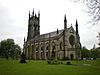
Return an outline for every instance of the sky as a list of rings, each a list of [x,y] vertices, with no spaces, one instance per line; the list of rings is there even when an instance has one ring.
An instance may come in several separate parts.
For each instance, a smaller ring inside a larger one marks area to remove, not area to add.
[[[36,13],[37,15],[39,10],[40,12],[40,34],[48,33],[49,32],[56,31],[58,27],[58,29],[63,29],[64,27],[64,15],[66,14],[68,28],[69,27],[72,25],[75,29],[75,23],[77,18],[79,29],[80,40],[82,44],[82,46],[86,46],[89,49],[93,48],[93,46],[95,43],[97,47],[98,42],[99,42],[96,36],[98,35],[98,32],[100,32],[100,23],[91,27],[91,25],[87,23],[90,18],[84,11],[87,8],[80,3],[76,3],[72,1],[74,0],[0,0],[0,41],[9,38],[11,38],[15,40],[15,43],[19,44],[22,48],[23,47],[24,39],[24,37],[27,38],[28,24],[28,19],[29,9],[31,13],[32,12],[34,7],[35,14]]]

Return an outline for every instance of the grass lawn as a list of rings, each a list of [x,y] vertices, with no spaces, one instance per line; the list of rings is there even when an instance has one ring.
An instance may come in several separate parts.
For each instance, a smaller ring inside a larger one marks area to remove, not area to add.
[[[91,60],[85,61],[78,61],[80,62],[75,61],[71,61],[71,64],[73,65],[66,65],[66,63],[67,62],[63,61],[64,64],[54,65],[49,65],[48,66],[47,61],[37,60],[28,60],[27,63],[23,64],[18,62],[20,61],[16,60],[12,60],[0,59],[0,75],[100,75],[100,60],[93,60],[89,61]]]

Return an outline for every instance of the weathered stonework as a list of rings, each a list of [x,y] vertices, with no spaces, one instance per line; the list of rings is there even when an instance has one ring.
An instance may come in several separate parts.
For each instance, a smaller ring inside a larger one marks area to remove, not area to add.
[[[81,47],[80,38],[78,32],[78,24],[76,20],[76,32],[72,26],[68,28],[67,27],[67,23],[66,16],[65,14],[64,21],[64,29],[60,30],[57,29],[57,31],[52,32],[40,35],[40,13],[38,13],[38,18],[36,14],[34,16],[34,11],[33,9],[33,13],[31,17],[29,12],[28,30],[27,40],[24,40],[24,46],[23,50],[26,55],[27,59],[52,59],[52,57],[53,55],[55,60],[60,59],[77,59],[77,49],[75,48],[79,48]],[[69,40],[70,39],[72,40]]]

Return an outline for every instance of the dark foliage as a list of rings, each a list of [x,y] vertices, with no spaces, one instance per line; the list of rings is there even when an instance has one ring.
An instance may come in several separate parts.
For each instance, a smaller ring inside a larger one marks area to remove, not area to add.
[[[2,40],[0,43],[0,55],[1,57],[5,57],[5,58],[9,59],[9,57],[13,58],[11,59],[18,58],[21,52],[21,49],[19,45],[17,43],[16,45],[13,39],[8,39],[6,40]]]
[[[67,62],[67,65],[71,65],[71,63],[69,62]]]

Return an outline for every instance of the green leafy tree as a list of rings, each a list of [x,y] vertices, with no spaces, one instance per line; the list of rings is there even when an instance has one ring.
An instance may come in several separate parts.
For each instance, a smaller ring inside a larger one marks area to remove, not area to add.
[[[84,46],[81,51],[81,56],[82,60],[84,58],[89,58],[90,56],[90,51]]]
[[[91,58],[96,59],[97,57],[97,51],[93,49],[91,51]]]
[[[10,57],[14,59],[16,57],[20,54],[21,50],[20,45],[19,47],[17,43],[16,45],[13,39],[8,39],[6,40],[2,40],[0,43],[0,56],[2,57],[6,57],[8,59]]]
[[[100,47],[96,48],[97,52],[97,58],[100,58]]]
[[[91,56],[93,59],[100,58],[100,47],[99,47],[95,49],[91,49]]]
[[[15,44],[14,49],[15,47],[14,51],[14,55],[17,59],[21,53],[21,47],[17,44]]]

